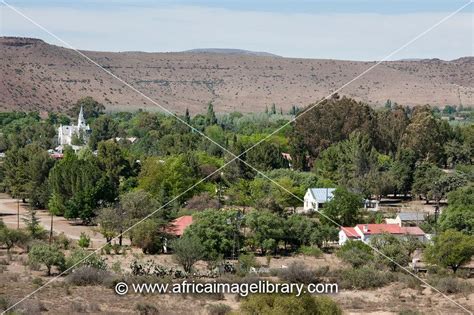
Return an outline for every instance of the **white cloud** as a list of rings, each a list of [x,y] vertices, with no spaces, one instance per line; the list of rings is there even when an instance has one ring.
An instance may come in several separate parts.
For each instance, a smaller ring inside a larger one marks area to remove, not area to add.
[[[349,59],[354,60],[376,60],[382,58],[434,24],[450,13],[419,13],[394,15],[364,14],[300,14],[240,11],[200,7],[134,8],[95,11],[78,9],[29,7],[20,9],[27,15],[75,47],[83,49],[120,51],[131,50],[158,51],[177,51],[195,48],[210,47],[238,48],[270,52],[289,57]],[[412,58],[433,58],[451,59],[473,54],[473,41],[472,14],[462,11],[438,27],[412,45],[395,56],[391,59]],[[42,38],[51,43],[60,44],[9,8],[2,7],[0,30],[3,35],[18,35]]]

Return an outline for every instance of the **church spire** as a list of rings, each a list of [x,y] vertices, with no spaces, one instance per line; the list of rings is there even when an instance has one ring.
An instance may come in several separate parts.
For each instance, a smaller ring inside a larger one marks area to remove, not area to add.
[[[78,120],[78,125],[77,125],[79,129],[82,129],[86,127],[86,124],[83,113],[83,107],[81,106],[79,115]]]

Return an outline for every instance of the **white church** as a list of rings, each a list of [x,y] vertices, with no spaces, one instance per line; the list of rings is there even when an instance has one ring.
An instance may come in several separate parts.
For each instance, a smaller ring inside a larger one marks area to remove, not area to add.
[[[81,138],[86,145],[91,131],[90,126],[86,124],[83,113],[83,108],[81,107],[78,119],[77,125],[60,125],[58,128],[58,148],[55,149],[60,152],[62,151],[63,147],[67,145],[73,147],[73,149],[82,147],[79,145],[73,145],[73,140],[74,136]]]

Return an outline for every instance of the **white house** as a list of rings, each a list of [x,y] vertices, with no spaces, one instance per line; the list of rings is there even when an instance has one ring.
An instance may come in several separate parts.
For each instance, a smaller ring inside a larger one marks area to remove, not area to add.
[[[304,197],[304,212],[319,211],[323,207],[325,203],[329,201],[334,197],[333,194],[336,189],[334,188],[311,188],[307,190],[307,191]]]
[[[387,233],[393,235],[397,237],[403,238],[409,236],[415,237],[423,242],[427,240],[426,234],[418,227],[403,227],[397,224],[359,224],[354,227],[342,227],[339,232],[339,245],[343,245],[346,241],[350,239],[355,240],[362,240],[364,243],[368,243],[373,236]]]
[[[86,143],[91,130],[89,125],[87,125],[83,115],[83,108],[81,107],[78,119],[77,125],[61,125],[58,129],[58,145],[61,147],[67,145],[71,146],[73,137],[76,136],[81,137],[81,135]]]

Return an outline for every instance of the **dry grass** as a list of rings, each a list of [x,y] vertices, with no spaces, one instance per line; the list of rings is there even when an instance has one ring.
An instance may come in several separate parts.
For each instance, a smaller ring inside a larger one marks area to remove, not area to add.
[[[214,101],[216,110],[220,112],[261,112],[273,103],[287,111],[294,105],[305,106],[322,98],[370,67],[374,63],[347,61],[298,59],[218,54],[174,53],[126,53],[84,52],[90,57],[165,106],[182,113],[187,106],[192,113],[203,112],[210,100]],[[0,38],[0,77],[5,78],[0,85],[0,110],[29,109],[62,111],[78,98],[89,95],[104,103],[111,110],[135,110],[139,108],[157,109],[155,105],[137,97],[135,93],[94,66],[73,51],[39,41],[25,40],[19,46],[19,40]],[[472,105],[474,86],[472,74],[473,58],[465,58],[452,62],[434,60],[385,62],[340,93],[376,105],[383,105],[388,98],[402,104],[413,105],[431,104],[436,105],[455,104]]]

